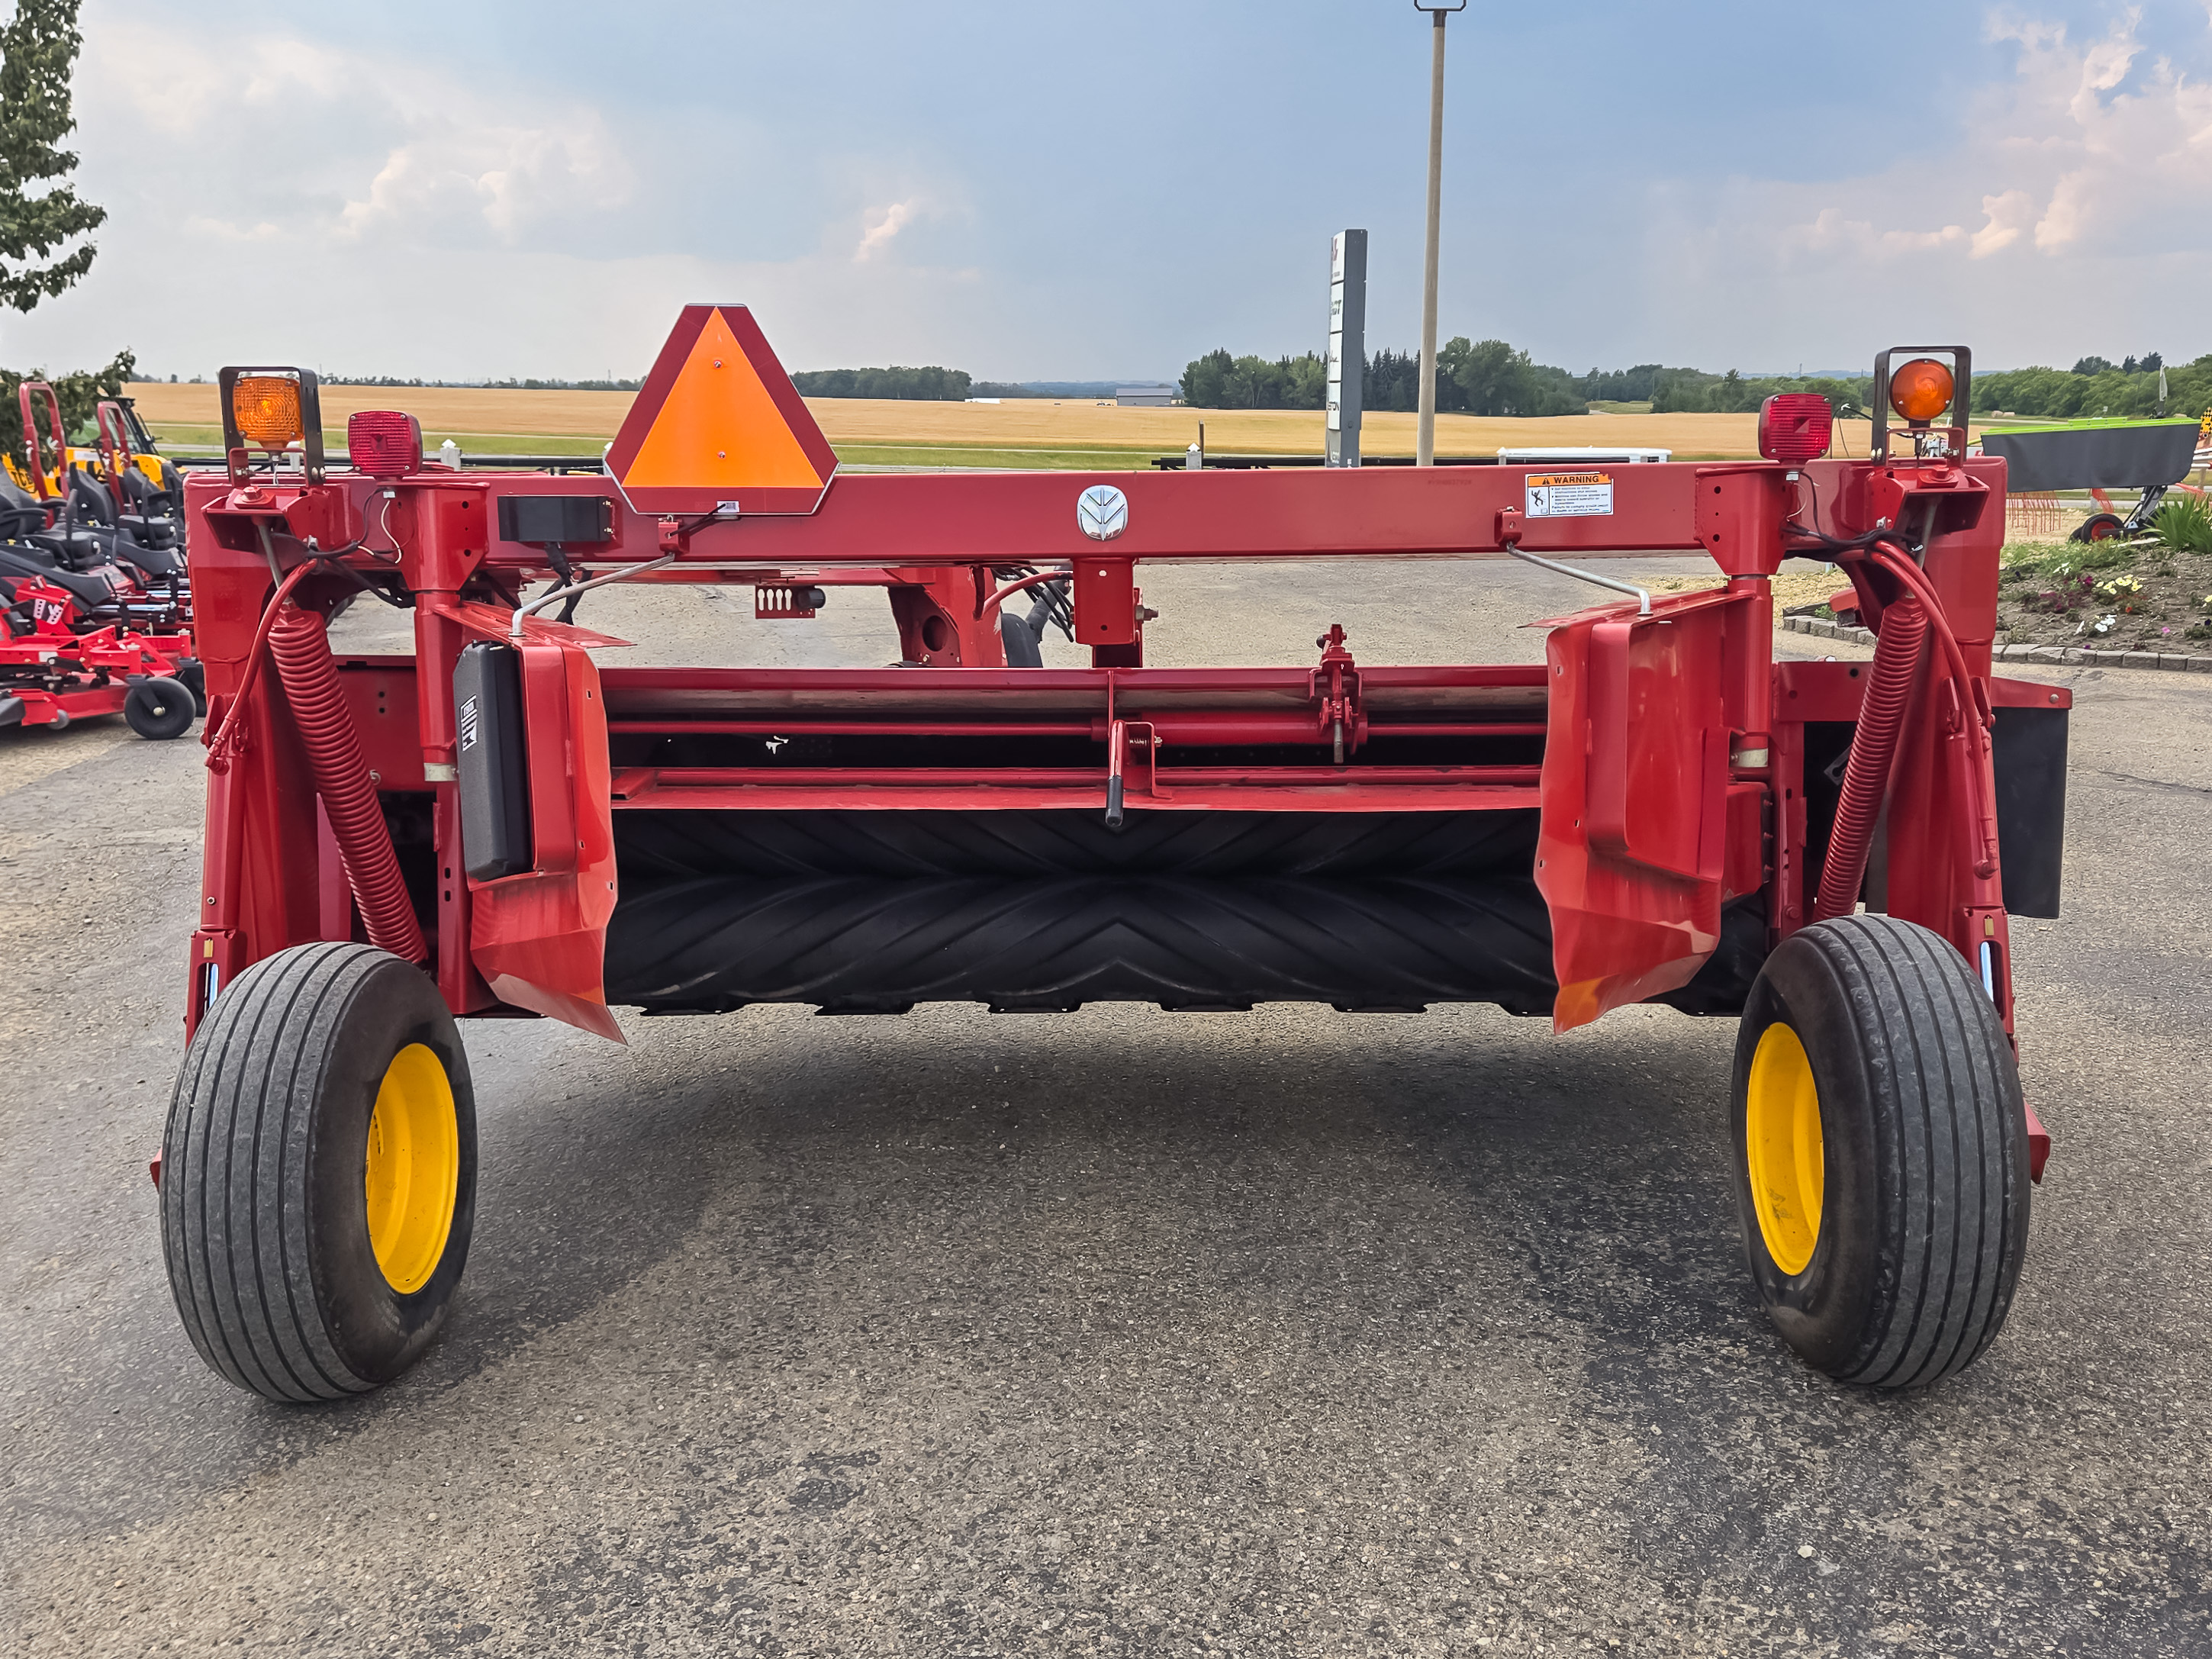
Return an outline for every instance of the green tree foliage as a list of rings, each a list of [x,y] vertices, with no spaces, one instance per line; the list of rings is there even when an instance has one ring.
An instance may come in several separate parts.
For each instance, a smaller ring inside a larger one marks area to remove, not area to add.
[[[100,400],[121,396],[135,371],[135,356],[126,349],[103,368],[52,377],[37,369],[27,374],[0,369],[0,410],[7,417],[0,422],[0,448],[21,468],[27,463],[18,412],[18,389],[24,381],[46,380],[53,386],[63,416],[64,428],[72,444],[89,444],[96,441],[96,406]],[[43,403],[39,405],[41,437],[45,433]],[[46,459],[50,471],[55,459],[50,453]]]
[[[1419,353],[1397,353],[1385,349],[1367,358],[1362,395],[1362,409],[1411,411],[1417,410],[1419,367]]]
[[[800,372],[791,378],[802,396],[830,398],[852,398],[961,401],[970,396],[971,377],[967,372],[933,366],[918,368],[896,366],[884,368],[840,369]]]
[[[1653,364],[1578,374],[1536,362],[1506,342],[1455,337],[1439,349],[1437,406],[1440,412],[1538,416],[1583,413],[1593,400],[1649,401],[1654,412],[1753,412],[1771,394],[1809,392],[1826,397],[1838,415],[1863,417],[1875,404],[1871,378],[1749,376],[1732,368],[1722,374]],[[1972,397],[1974,415],[1984,419],[1998,411],[2037,417],[2146,416],[2157,414],[2160,353],[2148,353],[2117,368],[2100,357],[2084,358],[2070,371],[2039,368],[1976,374]],[[1326,366],[1319,357],[1236,357],[1219,349],[1188,366],[1182,384],[1185,400],[1195,407],[1319,409],[1322,400]],[[1361,403],[1365,410],[1412,411],[1418,406],[1419,355],[1383,349],[1367,358]],[[2169,415],[2193,417],[2212,406],[2212,353],[2182,367],[2166,366]]]
[[[2159,354],[2138,359],[2136,373],[2113,368],[2100,358],[2084,358],[2071,372],[2042,367],[1975,374],[1972,398],[1973,413],[1984,418],[1998,412],[2042,418],[2151,416],[2158,413]],[[2212,353],[2181,367],[2165,366],[2168,385],[2167,413],[2193,418],[2212,405]]]
[[[53,257],[73,240],[88,234],[104,222],[105,210],[82,201],[68,185],[49,183],[66,179],[77,164],[77,155],[56,147],[75,128],[69,77],[82,42],[76,26],[78,0],[17,0],[15,16],[0,32],[0,300],[27,314],[43,299],[58,295],[86,274],[95,253],[88,240],[59,258]]]
[[[1311,352],[1295,358],[1286,356],[1273,362],[1254,356],[1234,357],[1224,349],[1218,349],[1188,364],[1179,385],[1186,404],[1197,407],[1228,409],[1322,409],[1326,388],[1326,362]]]
[[[1536,416],[1583,414],[1593,400],[1650,401],[1655,411],[1754,411],[1767,396],[1782,392],[1814,392],[1825,395],[1838,411],[1864,410],[1871,384],[1826,378],[1752,378],[1734,370],[1721,374],[1647,363],[1616,372],[1593,368],[1583,375],[1533,362],[1528,353],[1496,339],[1476,342],[1457,336],[1438,349],[1437,405],[1439,412]],[[1234,357],[1224,349],[1189,363],[1181,383],[1186,402],[1199,408],[1321,408],[1325,385],[1326,364],[1318,357]],[[1418,406],[1419,356],[1382,349],[1367,357],[1361,402],[1364,410],[1413,411]]]

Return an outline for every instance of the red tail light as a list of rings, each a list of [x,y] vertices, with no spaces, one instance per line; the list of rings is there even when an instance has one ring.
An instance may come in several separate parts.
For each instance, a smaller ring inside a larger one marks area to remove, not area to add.
[[[348,422],[348,447],[353,468],[374,477],[398,477],[421,470],[422,460],[422,438],[418,421],[412,415],[396,411],[361,411],[349,416]]]
[[[1761,406],[1758,425],[1758,446],[1763,458],[1796,467],[1825,455],[1831,445],[1833,414],[1826,397],[1816,393],[1784,393],[1770,396]]]

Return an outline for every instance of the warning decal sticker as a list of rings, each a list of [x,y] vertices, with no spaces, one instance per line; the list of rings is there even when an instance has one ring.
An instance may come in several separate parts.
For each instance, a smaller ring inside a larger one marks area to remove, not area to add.
[[[1611,515],[1613,512],[1613,484],[1610,473],[1590,471],[1527,476],[1526,480],[1526,514],[1528,518]]]

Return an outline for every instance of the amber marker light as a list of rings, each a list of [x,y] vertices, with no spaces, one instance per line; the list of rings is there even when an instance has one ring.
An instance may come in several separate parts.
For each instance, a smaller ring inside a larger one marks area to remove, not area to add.
[[[234,382],[232,398],[233,416],[240,433],[249,441],[267,450],[280,451],[304,435],[298,381],[281,376],[242,376]]]
[[[1929,423],[1951,405],[1954,384],[1951,370],[1934,359],[1920,358],[1907,362],[1893,374],[1888,387],[1889,404],[1896,414],[1915,425]]]

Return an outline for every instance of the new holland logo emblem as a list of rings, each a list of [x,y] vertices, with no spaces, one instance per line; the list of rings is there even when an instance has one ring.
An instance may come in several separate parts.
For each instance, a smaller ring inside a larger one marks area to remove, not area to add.
[[[1101,542],[1115,538],[1126,530],[1128,521],[1128,504],[1125,494],[1116,486],[1099,485],[1085,489],[1079,497],[1078,510],[1079,526],[1086,537]]]

